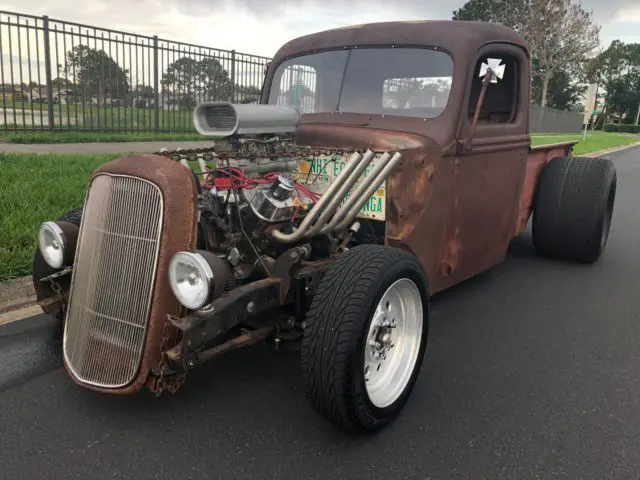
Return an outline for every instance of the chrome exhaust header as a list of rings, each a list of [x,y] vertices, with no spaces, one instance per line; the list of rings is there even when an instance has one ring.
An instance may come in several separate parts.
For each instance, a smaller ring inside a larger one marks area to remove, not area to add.
[[[364,156],[360,159],[356,168],[350,176],[336,192],[330,202],[323,210],[313,227],[311,227],[305,235],[305,239],[318,234],[327,223],[327,221],[336,210],[339,205],[344,199],[346,195],[357,182],[375,155],[373,151],[367,150]]]
[[[308,213],[299,227],[294,232],[287,234],[275,228],[272,232],[273,238],[284,243],[292,243],[303,239],[315,220],[323,211],[333,198],[336,192],[340,190],[344,183],[351,180],[354,172],[364,157],[356,151],[352,156],[346,167],[331,184],[327,190],[322,196],[319,201]],[[354,183],[359,178],[355,177]]]
[[[381,158],[380,163],[376,168],[377,172],[372,172],[373,181],[363,182],[352,196],[336,214],[331,221],[321,233],[332,231],[342,231],[348,228],[352,225],[360,210],[363,206],[376,191],[384,181],[393,168],[394,168],[403,156],[398,151],[388,160],[390,154],[387,153]],[[339,221],[343,215],[344,219]]]
[[[400,151],[392,155],[386,152],[382,155],[371,172],[355,189],[344,204],[340,206],[376,155],[370,148],[363,156],[356,151],[351,157],[345,168],[330,185],[319,201],[308,213],[299,227],[291,233],[284,233],[277,229],[272,231],[273,238],[284,243],[292,243],[321,234],[345,230],[352,224],[363,206],[380,186],[402,157]]]

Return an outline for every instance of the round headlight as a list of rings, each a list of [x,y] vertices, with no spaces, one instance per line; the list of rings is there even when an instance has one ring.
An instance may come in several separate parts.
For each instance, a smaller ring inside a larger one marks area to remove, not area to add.
[[[38,235],[39,249],[46,263],[53,268],[57,269],[62,267],[64,262],[64,257],[66,242],[65,236],[61,228],[54,222],[49,221],[41,224]]]
[[[169,281],[172,291],[180,303],[187,308],[195,310],[201,308],[209,302],[211,295],[211,287],[213,280],[213,273],[211,268],[207,261],[200,255],[196,253],[186,252],[178,252],[172,257],[169,267]]]

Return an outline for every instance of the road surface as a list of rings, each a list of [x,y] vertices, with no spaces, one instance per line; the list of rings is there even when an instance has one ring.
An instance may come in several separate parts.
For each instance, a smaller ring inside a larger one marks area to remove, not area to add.
[[[302,394],[297,354],[260,347],[220,358],[191,375],[183,391],[157,400],[149,395],[121,398],[104,397],[75,387],[61,367],[42,374],[45,369],[31,368],[32,381],[12,379],[12,387],[0,394],[0,479],[58,479],[308,479],[525,479],[636,480],[640,473],[640,299],[637,283],[640,271],[640,148],[613,154],[619,173],[619,193],[607,254],[594,267],[546,261],[536,255],[527,236],[513,243],[507,263],[434,298],[428,352],[416,389],[402,417],[382,434],[360,438],[339,434],[313,412]]]

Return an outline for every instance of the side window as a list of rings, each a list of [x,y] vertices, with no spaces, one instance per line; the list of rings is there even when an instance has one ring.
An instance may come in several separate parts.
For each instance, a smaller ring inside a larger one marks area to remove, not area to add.
[[[502,53],[484,55],[478,61],[475,67],[471,87],[468,109],[469,122],[473,121],[482,87],[482,81],[481,72],[484,72],[482,65],[495,65],[504,70],[502,78],[495,83],[489,84],[479,118],[478,125],[489,124],[506,124],[514,122],[518,113],[520,74],[518,57]]]
[[[306,65],[289,65],[283,70],[277,95],[277,104],[281,104],[295,106],[302,114],[313,113],[316,111],[316,93],[317,73],[314,67]]]

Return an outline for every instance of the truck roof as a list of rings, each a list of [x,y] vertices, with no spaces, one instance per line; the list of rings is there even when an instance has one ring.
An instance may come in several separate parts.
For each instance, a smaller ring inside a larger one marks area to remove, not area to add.
[[[293,39],[282,46],[273,59],[276,64],[288,57],[315,51],[352,46],[396,45],[431,46],[446,50],[455,57],[469,55],[482,45],[493,42],[503,42],[515,44],[522,47],[528,52],[527,45],[523,37],[507,26],[497,23],[469,21],[436,20],[434,21],[401,21],[369,23],[322,31]]]

